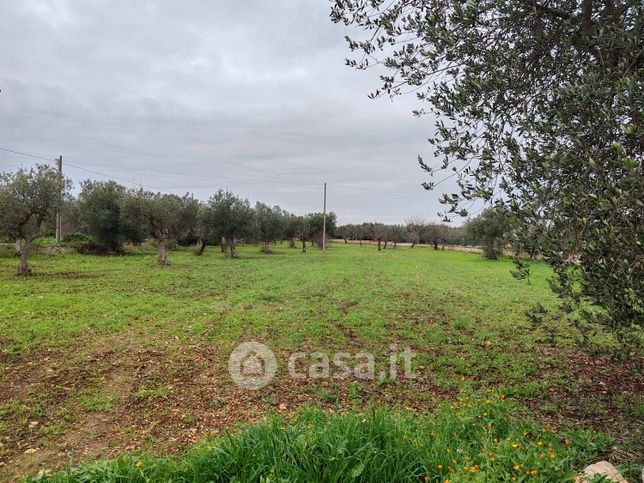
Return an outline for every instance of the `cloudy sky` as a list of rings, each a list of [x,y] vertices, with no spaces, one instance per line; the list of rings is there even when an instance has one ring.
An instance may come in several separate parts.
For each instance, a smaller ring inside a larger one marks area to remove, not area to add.
[[[378,71],[356,72],[343,65],[348,53],[344,39],[347,29],[329,21],[330,4],[325,0],[262,0],[228,1],[0,0],[0,147],[53,158],[62,153],[65,173],[76,183],[84,178],[108,179],[78,167],[114,177],[127,186],[142,184],[150,190],[193,194],[204,200],[218,188],[226,188],[252,200],[275,204],[298,214],[322,210],[322,182],[328,182],[329,209],[337,213],[341,223],[366,221],[401,222],[411,214],[437,220],[439,193],[425,192],[419,185],[425,179],[415,160],[419,153],[429,158],[430,150],[426,139],[433,131],[433,119],[412,117],[415,98],[369,100],[366,95],[378,85]],[[0,171],[34,164],[38,159],[0,151]]]

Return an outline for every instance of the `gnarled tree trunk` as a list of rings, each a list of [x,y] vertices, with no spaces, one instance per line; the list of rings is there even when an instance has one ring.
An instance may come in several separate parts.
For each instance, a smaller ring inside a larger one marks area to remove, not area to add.
[[[198,241],[199,245],[199,249],[197,253],[199,255],[203,255],[205,249],[207,245],[207,242],[201,237],[200,236]]]
[[[225,237],[221,237],[220,244],[220,248],[222,253],[225,253],[226,249],[226,241]]]
[[[157,244],[158,262],[157,260],[158,265],[164,266],[168,266],[172,263],[167,259],[166,250],[166,234],[164,230],[159,229],[155,229],[155,236]]]
[[[19,263],[17,269],[17,275],[22,276],[31,276],[31,269],[28,263],[28,256],[30,252],[31,248],[31,239],[18,239],[16,243],[19,253]]]
[[[228,243],[230,251],[230,257],[233,258],[239,258],[239,256],[236,250],[234,239],[230,239]]]
[[[304,236],[301,237],[302,245],[302,253],[306,253],[307,249],[306,248],[306,240]]]
[[[296,248],[295,238],[293,237],[292,236],[289,240],[289,248]]]
[[[262,251],[264,252],[262,253],[269,254],[270,252],[270,246],[268,241],[264,241]]]
[[[378,239],[377,242],[377,250],[380,251],[381,251],[381,239]]]

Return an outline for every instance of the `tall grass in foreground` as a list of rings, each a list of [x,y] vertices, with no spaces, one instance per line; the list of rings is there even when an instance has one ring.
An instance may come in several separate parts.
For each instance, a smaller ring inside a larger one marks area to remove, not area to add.
[[[572,481],[582,468],[607,447],[609,442],[605,437],[590,431],[557,431],[539,427],[533,422],[513,418],[515,403],[496,390],[474,393],[465,390],[457,400],[440,405],[433,414],[417,415],[410,407],[392,414],[384,408],[345,414],[336,414],[313,410],[302,412],[288,421],[278,418],[243,428],[239,432],[201,443],[182,454],[164,458],[133,456],[93,463],[43,478],[44,481],[62,482],[117,481],[233,481],[248,482],[299,481],[314,482],[358,481],[371,482],[405,481],[459,482],[464,481]]]

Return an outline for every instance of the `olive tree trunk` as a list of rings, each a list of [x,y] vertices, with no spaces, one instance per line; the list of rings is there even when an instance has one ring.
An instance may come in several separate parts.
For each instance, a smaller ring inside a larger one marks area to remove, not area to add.
[[[306,241],[305,237],[301,237],[302,245],[302,253],[306,253],[307,249],[306,248]]]
[[[228,242],[228,244],[230,251],[230,257],[233,258],[239,258],[239,256],[236,250],[234,239],[230,239]]]
[[[164,266],[168,266],[172,263],[167,259],[166,248],[166,235],[165,231],[160,229],[155,229],[155,236],[157,244],[158,261],[158,265]]]
[[[29,267],[28,260],[29,252],[30,254],[32,240],[28,238],[21,238],[17,240],[16,245],[19,255],[19,261],[16,274],[19,276],[31,276],[31,268]]]
[[[199,256],[203,255],[205,249],[207,245],[207,242],[201,237],[200,237],[198,242],[199,244],[199,249],[197,253]]]
[[[296,248],[295,238],[293,237],[292,236],[289,240],[289,248]]]

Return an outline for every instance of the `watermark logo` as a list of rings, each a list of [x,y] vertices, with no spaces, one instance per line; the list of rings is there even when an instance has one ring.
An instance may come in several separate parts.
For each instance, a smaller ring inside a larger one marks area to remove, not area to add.
[[[248,342],[238,345],[230,355],[228,363],[228,370],[234,382],[239,386],[245,389],[256,390],[266,387],[273,379],[277,371],[277,361],[275,355],[266,345],[256,342]]]
[[[318,351],[309,353],[301,352],[295,352],[290,355],[287,362],[288,374],[293,379],[355,378],[365,380],[396,380],[400,372],[406,380],[415,378],[412,366],[412,358],[416,355],[409,347],[400,352],[395,344],[391,344],[389,356],[380,371],[376,371],[376,359],[372,354],[365,352],[354,354],[346,352],[339,352],[329,355]],[[246,342],[237,346],[230,356],[228,363],[228,368],[233,381],[242,388],[254,390],[262,389],[271,383],[277,372],[277,361],[275,355],[266,345],[256,342]]]

